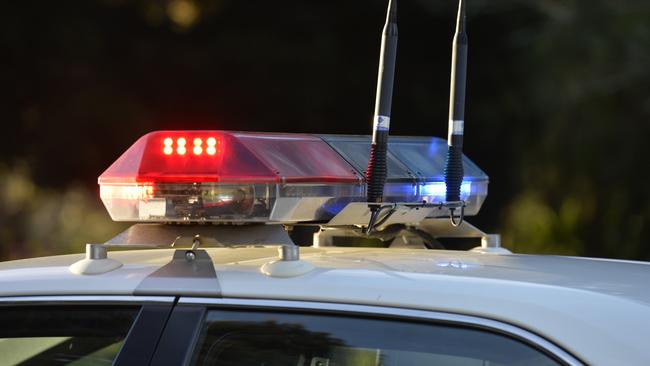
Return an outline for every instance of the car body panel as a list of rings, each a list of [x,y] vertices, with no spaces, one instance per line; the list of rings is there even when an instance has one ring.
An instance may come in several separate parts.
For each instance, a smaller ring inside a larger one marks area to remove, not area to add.
[[[308,301],[428,310],[477,316],[501,321],[527,329],[561,346],[590,364],[649,364],[650,358],[646,345],[650,330],[650,264],[639,262],[597,260],[567,257],[516,255],[500,255],[453,251],[353,248],[301,248],[301,259],[315,265],[314,270],[306,274],[289,278],[276,278],[263,274],[260,269],[264,264],[277,259],[277,248],[210,248],[205,250],[212,259],[216,275],[212,297]],[[71,273],[67,267],[84,256],[73,255],[0,263],[0,296],[71,295],[130,295],[134,294],[196,296],[196,281],[202,281],[204,287],[206,279],[185,278],[181,281],[171,281],[168,289],[141,288],[146,279],[171,261],[174,249],[109,252],[109,257],[125,263],[122,267],[104,274],[80,276]]]

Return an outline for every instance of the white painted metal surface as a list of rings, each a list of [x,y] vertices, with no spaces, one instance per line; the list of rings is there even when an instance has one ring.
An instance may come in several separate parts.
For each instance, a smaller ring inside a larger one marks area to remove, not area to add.
[[[463,314],[497,320],[527,329],[563,347],[589,364],[600,365],[624,364],[629,365],[650,364],[650,349],[646,346],[650,335],[650,264],[641,262],[596,260],[566,257],[511,255],[490,255],[468,252],[384,249],[331,248],[302,248],[301,258],[316,267],[308,273],[288,278],[269,277],[261,272],[261,267],[277,256],[276,248],[216,248],[207,250],[213,261],[216,272],[215,288],[223,298],[269,299],[326,302],[427,310]],[[131,295],[147,277],[168,263],[172,259],[173,250],[147,250],[127,252],[109,252],[109,257],[119,260],[124,266],[106,274],[83,276],[71,274],[67,267],[84,256],[73,255],[0,263],[0,296],[71,295]],[[189,295],[192,279],[184,279],[159,295]]]

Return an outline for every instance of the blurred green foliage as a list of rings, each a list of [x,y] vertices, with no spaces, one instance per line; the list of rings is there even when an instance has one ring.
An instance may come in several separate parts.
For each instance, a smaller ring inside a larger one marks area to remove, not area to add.
[[[508,204],[501,226],[508,242],[517,251],[574,254],[622,258],[650,259],[650,184],[650,165],[645,161],[650,155],[650,43],[650,3],[641,1],[540,1],[536,3],[544,19],[534,33],[526,35],[533,38],[529,44],[533,47],[522,60],[530,68],[521,97],[527,99],[525,111],[519,115],[522,121],[529,118],[539,121],[534,128],[524,122],[519,133],[526,145],[516,149],[521,156],[516,168],[520,176],[517,183],[524,189]]]
[[[4,260],[58,254],[83,252],[85,243],[104,242],[125,228],[125,225],[112,222],[104,209],[99,202],[97,194],[79,186],[71,186],[63,190],[44,189],[35,185],[31,179],[28,169],[24,165],[11,169],[0,165],[0,240],[0,257]]]
[[[108,239],[125,226],[112,223],[99,201],[94,179],[138,137],[149,130],[206,128],[325,133],[367,133],[370,129],[380,30],[384,18],[385,2],[370,0],[303,3],[296,2],[201,0],[112,0],[45,2],[8,2],[0,14],[0,49],[8,65],[0,69],[2,92],[0,111],[6,140],[0,147],[0,260],[82,250],[83,243]],[[650,3],[646,0],[476,0],[469,3],[470,56],[465,152],[491,176],[490,193],[480,215],[469,220],[486,231],[503,233],[505,245],[518,252],[565,254],[650,260],[650,210],[650,142]],[[400,1],[400,39],[391,134],[446,136],[450,47],[456,1]]]

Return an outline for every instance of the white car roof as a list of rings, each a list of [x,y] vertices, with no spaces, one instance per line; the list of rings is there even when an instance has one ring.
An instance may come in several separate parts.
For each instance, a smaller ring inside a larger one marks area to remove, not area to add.
[[[301,248],[301,258],[315,266],[314,270],[306,274],[288,278],[275,278],[263,274],[259,268],[277,258],[277,250],[273,248],[205,248],[214,266],[216,277],[175,275],[169,266],[174,250],[168,249],[110,252],[109,257],[124,263],[121,268],[100,275],[75,275],[68,270],[70,265],[83,258],[82,254],[30,259],[0,263],[0,297],[55,295],[146,295],[203,296],[230,298],[292,300],[345,303],[439,311],[484,317],[512,324],[532,331],[562,346],[590,364],[650,364],[650,353],[646,346],[650,330],[650,263],[550,256],[486,254],[456,251],[328,247],[324,248]]]

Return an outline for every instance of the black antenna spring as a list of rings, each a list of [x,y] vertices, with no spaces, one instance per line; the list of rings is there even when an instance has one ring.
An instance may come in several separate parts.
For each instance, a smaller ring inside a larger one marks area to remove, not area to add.
[[[387,142],[371,145],[369,164],[365,173],[367,184],[367,201],[373,203],[380,203],[383,199],[383,192],[387,174],[387,164],[386,160],[387,150]]]

